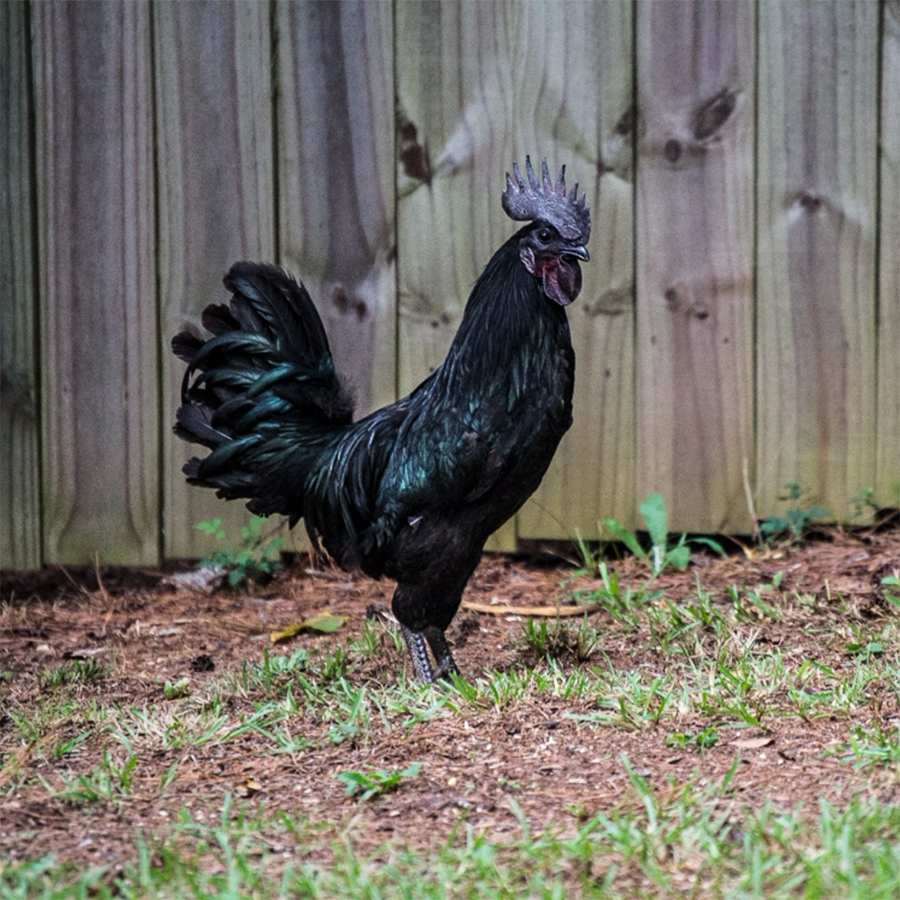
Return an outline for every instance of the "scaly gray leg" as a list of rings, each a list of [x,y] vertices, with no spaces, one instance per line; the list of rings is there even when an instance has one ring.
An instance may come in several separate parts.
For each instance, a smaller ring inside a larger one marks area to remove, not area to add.
[[[401,624],[401,632],[407,644],[415,671],[418,678],[425,683],[434,683],[435,677],[423,634],[412,630]]]
[[[451,674],[459,674],[459,669],[453,657],[443,631],[435,626],[430,626],[423,632],[432,651],[437,665],[436,677],[440,679],[448,679]]]

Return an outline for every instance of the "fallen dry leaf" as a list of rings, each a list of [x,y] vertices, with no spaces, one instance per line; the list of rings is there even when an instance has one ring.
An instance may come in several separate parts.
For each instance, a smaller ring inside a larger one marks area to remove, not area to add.
[[[292,623],[280,631],[272,632],[270,636],[271,643],[280,643],[288,640],[305,630],[328,634],[336,631],[348,620],[350,616],[327,613],[318,613],[298,623]]]

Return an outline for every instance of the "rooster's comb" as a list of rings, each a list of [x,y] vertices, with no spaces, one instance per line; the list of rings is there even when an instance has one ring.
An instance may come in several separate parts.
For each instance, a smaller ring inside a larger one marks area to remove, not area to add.
[[[546,158],[542,159],[541,180],[537,176],[527,155],[525,169],[528,181],[523,178],[517,163],[513,163],[514,182],[509,173],[506,174],[506,188],[501,197],[504,211],[514,220],[523,221],[540,219],[555,227],[563,238],[584,244],[588,242],[591,226],[590,212],[585,203],[586,197],[583,193],[579,199],[577,182],[567,195],[565,181],[565,165],[561,169],[555,185],[551,179]]]

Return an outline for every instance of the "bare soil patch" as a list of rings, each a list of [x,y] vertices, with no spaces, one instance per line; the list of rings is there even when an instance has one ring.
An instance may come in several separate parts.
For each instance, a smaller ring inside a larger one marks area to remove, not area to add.
[[[519,828],[516,804],[534,831],[546,826],[575,829],[585,817],[630,801],[624,757],[658,789],[676,791],[689,779],[720,780],[740,755],[730,794],[736,805],[815,806],[818,799],[869,793],[888,803],[900,803],[900,777],[891,768],[858,769],[834,754],[855,725],[896,727],[900,716],[897,684],[875,685],[862,704],[840,716],[763,715],[761,728],[719,720],[721,739],[708,749],[667,745],[671,733],[703,729],[710,721],[690,716],[645,723],[598,726],[584,720],[598,708],[594,700],[525,699],[506,706],[472,706],[403,729],[373,719],[363,739],[328,740],[328,723],[304,716],[292,721],[293,732],[309,740],[309,750],[277,753],[259,732],[176,750],[150,744],[141,747],[130,793],[119,802],[73,805],[53,796],[47,788],[96,767],[111,739],[96,725],[62,756],[52,756],[49,744],[84,733],[84,709],[96,702],[140,709],[165,704],[163,684],[189,677],[192,691],[231,673],[239,680],[245,663],[304,647],[322,652],[362,633],[367,618],[389,609],[392,585],[332,572],[309,573],[302,558],[266,587],[249,595],[209,594],[173,590],[161,571],[72,569],[3,575],[0,625],[0,853],[16,861],[54,853],[79,865],[116,865],[133,854],[135,833],[154,834],[188,808],[195,820],[215,820],[229,795],[245,806],[305,815],[333,835],[352,827],[358,846],[374,849],[391,837],[420,848],[446,839],[461,820],[499,839]],[[741,630],[742,641],[849,675],[860,658],[852,652],[855,626],[897,615],[881,582],[900,567],[900,527],[895,521],[879,528],[824,532],[801,544],[759,554],[733,553],[726,559],[698,555],[686,572],[665,572],[655,584],[667,602],[689,602],[700,586],[716,599],[735,586],[779,585],[765,592],[767,603],[785,606],[779,621],[764,617]],[[498,614],[461,610],[448,634],[457,660],[469,679],[541,663],[523,641],[523,620],[505,608],[571,603],[573,590],[591,591],[599,582],[557,559],[487,555],[465,594],[468,602],[494,608]],[[40,676],[69,659],[112,660],[111,674],[96,683],[67,687],[72,718],[54,734],[29,741],[12,717],[31,714],[55,690]],[[630,634],[606,611],[589,618],[601,637],[590,660],[562,659],[559,666],[652,670],[666,663],[649,643]],[[375,803],[347,799],[338,771],[400,768],[421,760],[421,774]],[[379,651],[351,670],[347,680],[376,688],[394,682],[409,662],[385,633]],[[348,622],[331,636],[303,633],[288,643],[270,646],[270,634],[319,610],[347,615]],[[646,584],[647,569],[631,558],[608,563],[624,586]],[[252,700],[236,693],[228,699],[234,710],[252,712]],[[162,775],[177,763],[177,777],[161,791]]]

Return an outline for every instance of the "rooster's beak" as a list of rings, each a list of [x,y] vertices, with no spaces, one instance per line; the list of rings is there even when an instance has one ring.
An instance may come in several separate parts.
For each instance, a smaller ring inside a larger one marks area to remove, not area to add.
[[[574,248],[568,247],[566,248],[563,255],[575,257],[586,262],[590,260],[590,256],[587,248],[583,245]]]

